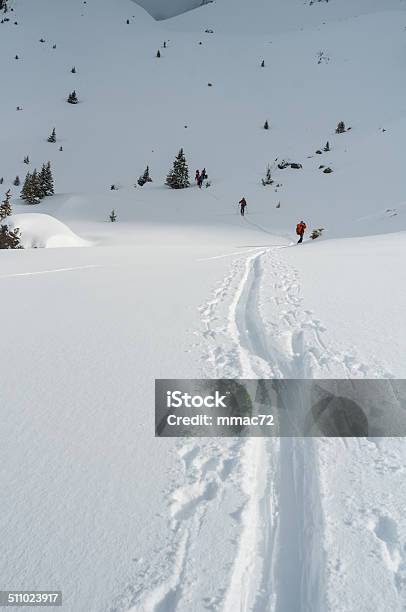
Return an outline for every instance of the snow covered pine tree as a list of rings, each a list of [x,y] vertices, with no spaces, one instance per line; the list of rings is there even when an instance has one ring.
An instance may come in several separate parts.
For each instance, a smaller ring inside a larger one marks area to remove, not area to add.
[[[78,102],[78,100],[77,95],[75,89],[74,91],[70,93],[67,99],[67,102],[71,104],[77,104]]]
[[[189,172],[188,167],[184,153],[182,148],[177,155],[173,164],[173,168],[168,175],[166,181],[166,185],[174,189],[181,189],[186,188],[190,186],[189,179]]]
[[[20,197],[30,204],[37,204],[45,197],[54,195],[54,184],[51,166],[51,162],[46,162],[48,163],[43,165],[39,174],[35,168],[32,174],[28,173],[23,186]]]
[[[0,249],[18,249],[23,248],[20,242],[20,231],[17,227],[12,231],[7,224],[1,223],[0,228]],[[10,202],[11,194],[10,190],[8,190],[5,195],[5,199],[0,206],[0,220],[3,221],[12,214],[12,210]]]
[[[55,143],[56,141],[56,131],[54,127],[50,135],[47,140],[47,141],[51,143]]]
[[[139,177],[138,181],[138,185],[142,187],[143,186],[148,182],[152,182],[152,180],[149,173],[149,166],[147,166],[145,171],[144,171],[143,175]]]
[[[268,165],[266,171],[266,173],[265,178],[261,179],[262,185],[264,186],[268,185],[272,185],[274,181],[273,180],[271,174],[271,168],[269,164]]]
[[[50,161],[48,161],[47,164],[43,164],[41,171],[39,175],[39,197],[41,198],[54,195],[54,182],[51,167]]]
[[[346,132],[346,130],[345,123],[342,121],[340,121],[337,126],[336,131],[337,134],[341,134]]]
[[[23,248],[20,242],[21,234],[19,228],[12,230],[6,225],[1,225],[0,230],[0,249],[21,249]]]
[[[12,210],[10,202],[11,196],[11,192],[12,191],[8,190],[5,195],[5,199],[0,206],[0,220],[4,220],[4,219],[12,214]]]
[[[21,192],[20,197],[28,203],[33,204],[39,203],[40,199],[38,193],[38,176],[36,170],[32,173],[27,173]]]

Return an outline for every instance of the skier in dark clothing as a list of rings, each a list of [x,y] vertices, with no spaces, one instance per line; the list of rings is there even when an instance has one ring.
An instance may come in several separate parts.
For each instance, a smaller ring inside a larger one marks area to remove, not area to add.
[[[307,227],[304,221],[303,220],[299,223],[297,224],[296,229],[296,233],[299,237],[298,244],[303,242],[304,233]]]
[[[247,203],[244,196],[239,202],[240,208],[240,212],[243,217],[245,214],[245,209],[247,205]]]
[[[200,176],[200,171],[198,170],[196,170],[195,177],[195,181],[197,185],[199,184]]]
[[[200,189],[203,185],[204,179],[205,181],[208,177],[205,167],[201,172],[198,181],[198,185]]]

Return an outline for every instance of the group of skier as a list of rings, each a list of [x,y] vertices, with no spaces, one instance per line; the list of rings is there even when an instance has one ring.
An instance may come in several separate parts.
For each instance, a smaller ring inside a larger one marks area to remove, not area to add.
[[[195,181],[199,188],[202,188],[204,181],[208,179],[208,176],[205,168],[202,168],[204,169],[200,172],[197,168],[195,175]]]
[[[205,168],[201,171],[197,168],[195,175],[195,181],[198,187],[202,188],[204,181],[208,179],[208,176]],[[305,222],[302,219],[296,226],[296,233],[299,237],[298,244],[302,243],[307,226]],[[239,202],[240,212],[241,216],[245,217],[245,211],[247,206],[247,202],[245,197],[241,197],[243,198]]]
[[[298,244],[303,242],[304,234],[307,228],[307,227],[306,223],[302,220],[296,225],[296,233],[299,237]],[[241,216],[245,216],[245,210],[247,206],[247,202],[244,196],[239,202]]]

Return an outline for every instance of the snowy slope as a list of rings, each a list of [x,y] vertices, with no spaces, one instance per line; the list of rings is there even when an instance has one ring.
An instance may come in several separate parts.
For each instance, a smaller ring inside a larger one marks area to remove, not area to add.
[[[0,252],[3,320],[1,469],[4,495],[0,529],[3,552],[0,567],[4,588],[62,588],[68,612],[201,612],[205,610],[295,612],[399,611],[405,609],[404,555],[406,532],[402,478],[406,463],[403,444],[392,440],[159,440],[153,438],[153,384],[155,378],[220,377],[388,378],[405,376],[405,243],[406,218],[403,158],[406,124],[404,68],[405,0],[333,0],[311,4],[302,0],[218,0],[165,21],[159,20],[193,7],[193,2],[111,0],[12,0],[10,21],[0,24],[2,67],[0,174],[13,193],[13,223],[21,227],[25,246],[61,246]],[[50,159],[54,170],[57,195],[31,207],[22,202],[13,180]],[[179,147],[183,146],[192,171],[205,165],[213,185],[207,189],[168,190],[163,182]],[[302,218],[312,227],[325,227],[323,238],[292,249],[295,224]],[[278,188],[260,185],[267,165],[277,158],[303,164],[302,170],[271,168]],[[154,183],[133,187],[148,163]],[[248,215],[242,220],[235,205],[244,194],[248,201]],[[334,133],[340,119],[353,128],[342,136]],[[66,96],[76,88],[80,104],[67,105]],[[107,221],[113,207],[119,216],[116,224]],[[329,140],[332,151],[315,154]],[[331,166],[333,173],[326,176],[318,166]],[[57,143],[46,141],[55,126]]]
[[[147,208],[166,208],[167,193],[161,187],[176,150],[183,145],[192,168],[207,165],[214,184],[211,194],[226,212],[244,192],[254,213],[273,230],[291,231],[298,216],[306,215],[309,224],[326,227],[333,234],[345,235],[405,229],[404,212],[387,219],[386,209],[396,209],[404,201],[401,154],[405,129],[403,104],[404,90],[401,58],[404,52],[401,3],[393,10],[376,13],[377,3],[372,2],[372,13],[347,21],[354,11],[352,3],[344,3],[336,20],[337,8],[333,3],[299,7],[297,12],[298,24],[305,10],[309,17],[332,8],[332,20],[321,28],[294,32],[281,33],[271,42],[265,35],[243,44],[247,5],[241,2],[242,14],[234,45],[232,39],[203,33],[181,34],[162,29],[178,21],[155,23],[137,6],[124,0],[114,5],[100,3],[95,11],[91,3],[72,2],[55,11],[50,0],[43,0],[34,8],[19,4],[25,8],[19,25],[2,24],[2,40],[6,50],[2,78],[10,84],[4,92],[3,115],[6,128],[1,138],[9,152],[0,169],[8,187],[17,173],[22,177],[27,169],[21,159],[30,154],[31,168],[50,158],[54,166],[58,193],[106,192],[112,183],[129,190],[129,198],[136,203],[146,196],[133,192],[133,185],[147,163],[151,168],[154,205]],[[267,164],[277,157],[303,163],[303,171],[276,170],[274,178],[283,185],[276,193],[259,185]],[[208,15],[224,5],[207,5],[182,17],[195,25],[200,13]],[[271,20],[270,9],[259,3],[253,14],[265,22]],[[333,133],[339,120],[344,120],[353,130],[339,137]],[[74,87],[81,102],[76,108],[63,101]],[[82,213],[98,219],[106,217],[94,204]],[[164,39],[171,40],[160,61],[154,56]],[[58,133],[56,147],[45,141],[54,125]],[[332,147],[331,154],[314,155],[329,140]],[[331,61],[318,65],[316,55],[322,49]],[[318,165],[332,166],[334,174],[324,175]],[[96,23],[108,23],[107,36],[102,35]],[[188,192],[178,197],[193,201],[197,198]],[[70,42],[73,23],[76,37],[74,48]],[[262,130],[265,119],[270,121],[271,131]],[[67,27],[61,32],[58,23],[62,18]],[[262,57],[266,60],[265,70],[258,67]],[[73,76],[69,70],[74,64],[79,72]],[[16,113],[16,105],[22,105],[24,110]],[[273,210],[279,200],[282,209]],[[38,25],[38,11],[43,17]],[[46,43],[37,42],[44,35]]]

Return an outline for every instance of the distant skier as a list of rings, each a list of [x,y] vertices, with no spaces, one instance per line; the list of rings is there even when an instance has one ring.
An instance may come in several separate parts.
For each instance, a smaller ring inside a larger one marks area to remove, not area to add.
[[[297,224],[296,229],[296,233],[299,237],[298,244],[303,242],[303,239],[305,231],[307,227],[304,221],[303,220],[299,223]]]
[[[201,171],[200,176],[198,181],[198,185],[200,189],[203,185],[205,179],[206,180],[208,177],[207,173],[205,168]]]
[[[239,202],[240,208],[240,212],[241,216],[245,216],[245,209],[247,205],[247,203],[245,197],[243,197]]]
[[[195,181],[197,185],[199,185],[200,177],[200,172],[197,168],[195,175]]]

